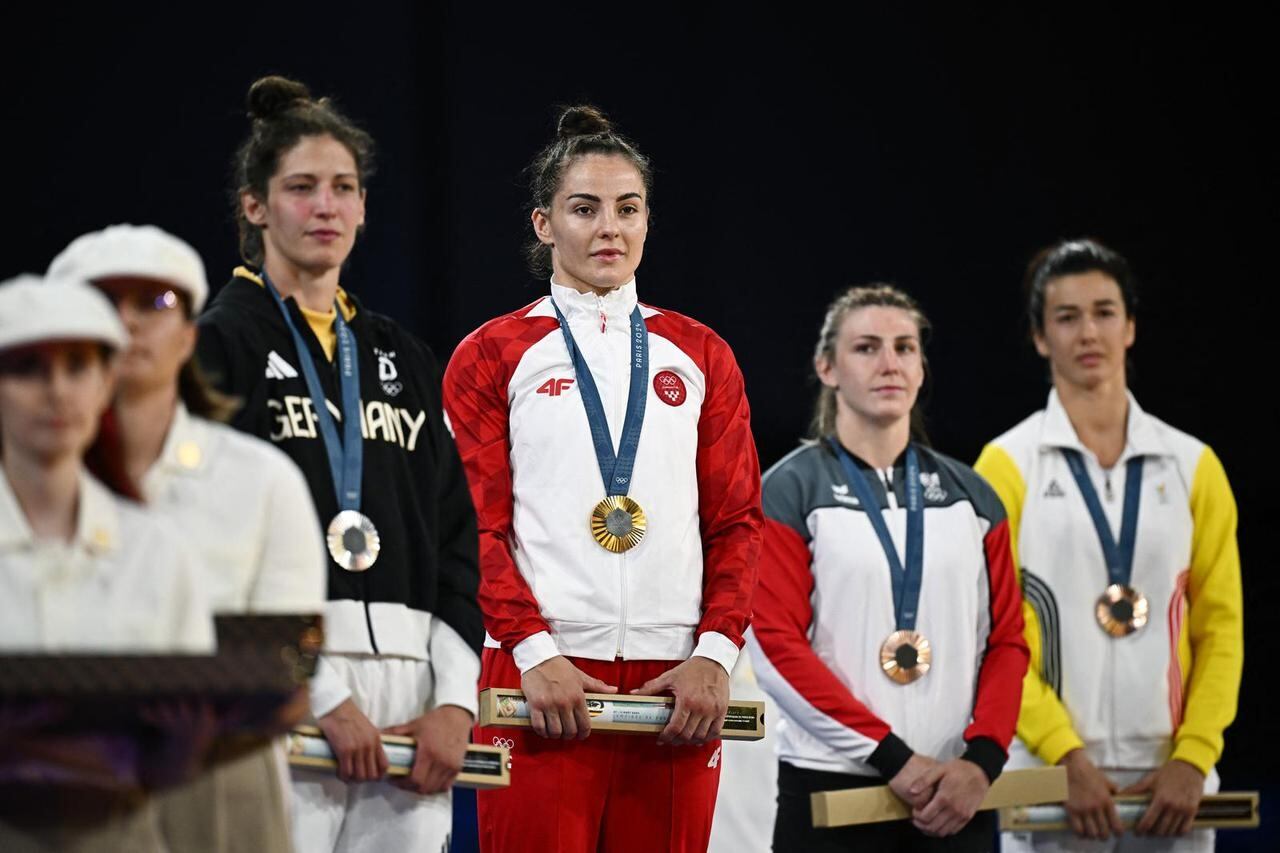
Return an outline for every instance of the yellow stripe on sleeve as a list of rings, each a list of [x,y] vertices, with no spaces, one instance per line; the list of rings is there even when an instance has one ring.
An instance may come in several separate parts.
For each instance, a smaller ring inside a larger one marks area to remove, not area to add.
[[[1223,748],[1223,732],[1235,717],[1243,662],[1243,613],[1240,560],[1236,536],[1237,507],[1222,464],[1210,448],[1205,447],[1197,464],[1191,488],[1190,507],[1194,525],[1188,585],[1188,612],[1185,627],[1191,650],[1191,666],[1184,706],[1183,721],[1174,738],[1173,758],[1187,761],[1207,774],[1219,758]]]

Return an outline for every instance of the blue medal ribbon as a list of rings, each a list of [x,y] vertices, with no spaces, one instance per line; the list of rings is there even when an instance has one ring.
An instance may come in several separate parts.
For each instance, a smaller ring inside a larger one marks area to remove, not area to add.
[[[305,340],[296,326],[283,300],[263,269],[262,280],[274,300],[292,336],[298,359],[301,365],[328,457],[339,509],[359,511],[361,503],[363,444],[360,425],[359,396],[359,361],[354,336],[342,315],[341,307],[335,302],[335,321],[343,427],[341,440],[332,414],[329,410],[320,380]]]
[[[1135,456],[1126,463],[1126,481],[1122,516],[1120,540],[1117,544],[1095,489],[1089,477],[1082,454],[1077,450],[1070,448],[1060,448],[1085,502],[1103,552],[1110,584],[1130,586],[1135,547],[1137,521],[1140,506],[1143,465],[1143,457]]]
[[[917,617],[923,570],[923,544],[924,532],[923,497],[918,456],[913,445],[908,445],[905,463],[907,514],[905,562],[899,556],[879,507],[879,500],[852,457],[835,437],[829,437],[828,442],[843,467],[848,483],[856,495],[881,544],[890,568],[896,630],[914,631]]]
[[[631,373],[628,399],[620,443],[615,454],[602,401],[590,369],[575,340],[565,317],[552,297],[551,301],[573,363],[580,394],[589,424],[593,443],[606,493],[610,496],[628,494],[645,413],[648,384],[648,340],[647,329],[638,304],[630,315],[631,343]]]

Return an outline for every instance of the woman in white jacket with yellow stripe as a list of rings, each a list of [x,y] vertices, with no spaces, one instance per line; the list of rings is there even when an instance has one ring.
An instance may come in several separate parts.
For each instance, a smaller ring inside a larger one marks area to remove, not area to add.
[[[1213,832],[1190,828],[1200,797],[1218,785],[1214,766],[1223,749],[1223,731],[1234,718],[1243,659],[1242,606],[1235,503],[1222,466],[1209,446],[1144,412],[1126,386],[1126,354],[1135,337],[1135,289],[1126,259],[1094,240],[1077,240],[1056,244],[1037,255],[1028,269],[1029,312],[1036,349],[1049,363],[1053,384],[1047,406],[987,445],[975,467],[994,487],[1005,504],[1024,593],[1025,632],[1032,653],[1010,765],[1061,764],[1068,768],[1069,796],[1066,807],[1073,833],[1005,834],[1004,850],[1210,850]],[[1113,803],[1116,793],[1150,793],[1153,801],[1131,832],[1124,832]]]

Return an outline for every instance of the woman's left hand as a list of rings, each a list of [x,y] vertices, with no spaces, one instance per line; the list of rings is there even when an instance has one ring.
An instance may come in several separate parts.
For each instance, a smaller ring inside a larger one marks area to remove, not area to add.
[[[401,787],[423,795],[434,794],[448,789],[462,768],[468,744],[469,735],[474,721],[470,712],[456,705],[442,705],[405,724],[389,727],[383,731],[389,734],[413,737],[417,742],[415,760],[409,775],[394,781]]]
[[[637,695],[656,695],[670,692],[675,698],[674,709],[669,722],[659,737],[659,743],[702,745],[719,737],[728,706],[730,678],[728,674],[720,664],[708,658],[694,656],[630,692]]]
[[[1135,833],[1141,835],[1170,836],[1186,835],[1190,831],[1203,794],[1204,775],[1191,764],[1177,759],[1172,759],[1133,785],[1121,791],[1121,795],[1152,794],[1151,802],[1134,828]]]
[[[913,810],[913,824],[921,831],[930,836],[941,837],[953,835],[964,827],[972,819],[990,786],[987,776],[977,764],[962,758],[956,758],[931,768],[920,780],[922,787],[936,786],[932,798],[924,805]]]

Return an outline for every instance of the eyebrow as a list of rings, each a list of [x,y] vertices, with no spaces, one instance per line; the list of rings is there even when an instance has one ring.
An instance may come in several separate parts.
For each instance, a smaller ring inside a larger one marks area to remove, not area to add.
[[[912,341],[920,339],[918,334],[895,335],[892,339],[898,341]],[[865,339],[869,340],[878,341],[885,340],[885,337],[871,334],[860,334],[855,337],[855,340],[861,340]]]
[[[567,196],[568,200],[578,198],[598,203],[601,201],[601,198],[595,195],[587,193],[572,193]],[[619,195],[616,200],[620,201],[633,198],[642,199],[641,193],[633,191]]]
[[[1110,297],[1099,299],[1087,304],[1097,306],[1118,305],[1120,301]],[[1076,303],[1067,303],[1054,306],[1054,310],[1078,310],[1081,306]]]
[[[281,180],[302,179],[318,180],[318,176],[314,173],[302,172],[283,175]],[[339,179],[358,179],[357,173],[347,173],[336,173],[332,178]]]

